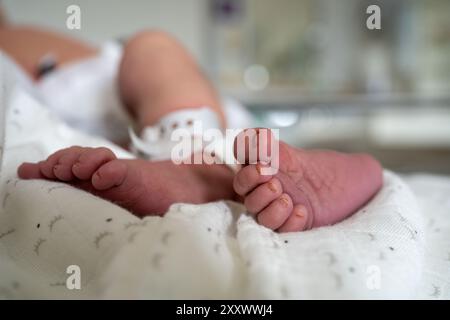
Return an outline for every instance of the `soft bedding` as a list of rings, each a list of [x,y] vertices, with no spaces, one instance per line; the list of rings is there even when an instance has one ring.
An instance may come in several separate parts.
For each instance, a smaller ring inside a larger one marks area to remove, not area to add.
[[[259,225],[248,215],[240,204],[223,201],[201,205],[175,204],[164,217],[147,217],[141,220],[118,206],[62,183],[41,180],[27,181],[17,180],[16,167],[20,162],[39,160],[59,148],[74,145],[110,147],[119,157],[133,157],[129,153],[100,138],[86,135],[69,128],[32,97],[18,84],[14,66],[1,60],[1,107],[0,228],[0,298],[218,298],[273,299],[406,298],[449,299],[450,292],[450,179],[425,175],[402,177],[386,170],[384,187],[369,203],[350,218],[338,224],[299,233],[277,234]],[[81,289],[68,289],[68,279],[71,275],[69,266],[78,266],[80,271]]]

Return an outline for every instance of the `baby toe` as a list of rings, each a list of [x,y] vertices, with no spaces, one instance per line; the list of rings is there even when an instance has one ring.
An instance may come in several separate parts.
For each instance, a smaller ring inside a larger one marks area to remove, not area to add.
[[[51,179],[56,179],[56,177],[53,172],[53,168],[57,163],[59,161],[60,157],[69,152],[70,152],[68,147],[67,149],[63,149],[56,152],[52,154],[45,160],[38,163],[41,172],[46,178]]]
[[[269,175],[262,175],[261,170],[264,165],[257,163],[259,164],[253,165],[249,165],[241,169],[235,176],[233,182],[233,188],[237,194],[243,196],[261,184],[269,181],[273,177]]]
[[[72,171],[74,175],[78,178],[82,180],[90,180],[95,171],[101,166],[109,161],[116,159],[116,157],[112,151],[106,148],[102,147],[93,149],[91,148],[86,150],[79,156],[78,160],[72,167]]]
[[[271,130],[267,128],[250,128],[244,130],[237,135],[234,141],[233,150],[234,148],[234,155],[239,164],[254,164],[257,162],[264,162],[268,163],[271,159],[272,145],[276,140]]]
[[[256,214],[262,210],[267,206],[274,200],[281,196],[282,192],[282,186],[280,182],[277,178],[273,178],[266,183],[260,185],[254,190],[247,195],[244,201],[244,204],[248,212],[252,214]]]
[[[94,188],[98,190],[104,190],[121,185],[125,179],[127,174],[128,168],[126,164],[122,161],[118,160],[112,160],[103,165],[92,175],[92,179],[91,181]]]
[[[258,214],[257,219],[259,223],[268,228],[275,230],[279,228],[287,220],[291,213],[293,208],[292,198],[287,194],[284,193],[270,204]]]
[[[39,164],[33,163],[22,163],[19,167],[17,172],[19,177],[22,179],[42,179],[46,178],[42,174],[39,167]]]
[[[312,224],[312,216],[304,205],[299,204],[294,206],[292,213],[285,222],[277,231],[282,232],[293,232],[307,230],[311,228]]]
[[[72,181],[75,177],[72,172],[72,167],[75,162],[78,158],[81,152],[81,148],[77,147],[73,147],[67,152],[60,156],[57,162],[53,167],[53,173],[56,178],[63,181]]]
[[[37,163],[37,165],[39,168],[41,173],[45,178],[50,179],[54,179],[56,178],[53,173],[53,166],[55,165],[50,165],[48,162],[48,158],[47,160],[41,161]]]

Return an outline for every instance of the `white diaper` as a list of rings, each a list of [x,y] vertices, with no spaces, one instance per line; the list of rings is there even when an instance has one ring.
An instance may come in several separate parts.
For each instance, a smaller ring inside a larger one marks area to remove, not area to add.
[[[87,133],[104,137],[113,141],[126,141],[128,137],[128,128],[130,120],[121,102],[117,88],[117,76],[122,53],[122,48],[120,44],[115,42],[108,42],[101,46],[99,54],[94,57],[78,62],[62,66],[46,74],[35,85],[35,96],[45,105],[71,126]]]

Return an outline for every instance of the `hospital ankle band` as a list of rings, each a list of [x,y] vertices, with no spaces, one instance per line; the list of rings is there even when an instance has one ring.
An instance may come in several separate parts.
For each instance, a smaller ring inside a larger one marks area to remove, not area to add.
[[[223,137],[223,133],[220,129],[220,122],[217,114],[207,107],[192,109],[185,109],[172,112],[165,116],[155,125],[144,128],[139,139],[130,127],[130,135],[132,142],[133,151],[150,160],[165,160],[170,159],[176,163],[189,163],[198,164],[205,163],[209,164],[216,163],[220,163],[227,164],[233,170],[237,170],[232,153],[232,141],[227,141]]]

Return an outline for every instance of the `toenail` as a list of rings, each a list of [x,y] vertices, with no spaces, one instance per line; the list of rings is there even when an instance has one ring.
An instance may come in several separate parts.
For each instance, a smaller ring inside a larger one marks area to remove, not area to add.
[[[271,181],[269,182],[268,183],[268,187],[271,191],[275,193],[277,192],[277,188],[276,187],[272,181]]]
[[[258,162],[258,164],[256,164],[256,171],[259,173],[257,174],[261,174],[261,166]]]
[[[288,207],[289,205],[289,200],[284,196],[280,197],[279,199],[283,206]]]
[[[296,216],[300,218],[304,218],[307,214],[307,210],[305,206],[301,205],[297,205],[294,209],[294,213]]]

